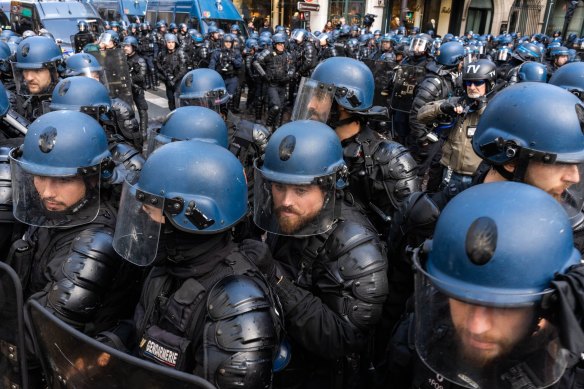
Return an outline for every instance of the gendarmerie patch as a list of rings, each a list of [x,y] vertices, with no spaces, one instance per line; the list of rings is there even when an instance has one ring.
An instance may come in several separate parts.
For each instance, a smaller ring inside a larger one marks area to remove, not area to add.
[[[173,368],[176,366],[180,356],[180,352],[175,349],[169,347],[161,344],[151,339],[146,338],[142,338],[140,344],[140,348],[142,352],[143,356],[156,362]]]

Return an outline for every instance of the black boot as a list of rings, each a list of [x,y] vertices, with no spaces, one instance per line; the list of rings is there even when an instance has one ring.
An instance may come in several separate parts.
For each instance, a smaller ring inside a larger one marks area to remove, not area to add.
[[[276,125],[277,123],[278,116],[280,112],[280,110],[279,106],[272,106],[268,111],[266,122],[266,126],[271,127]]]
[[[151,75],[152,79],[151,82],[153,91],[157,91],[158,89],[159,82],[157,77],[155,73]]]
[[[147,90],[151,89],[152,88],[151,75],[147,73],[145,78],[145,82],[144,89]]]

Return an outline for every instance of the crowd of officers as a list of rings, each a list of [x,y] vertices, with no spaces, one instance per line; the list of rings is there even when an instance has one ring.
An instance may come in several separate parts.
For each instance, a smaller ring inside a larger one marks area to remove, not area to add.
[[[386,34],[345,24],[326,34],[280,27],[244,38],[236,24],[227,34],[211,24],[205,36],[187,26],[159,21],[156,25],[109,22],[106,31],[96,38],[82,21],[73,42],[77,53],[65,58],[55,40],[32,31],[17,39],[4,32],[0,38],[0,258],[18,275],[26,307],[10,304],[10,296],[20,293],[1,271],[0,371],[4,387],[105,386],[132,387],[145,384],[134,374],[113,374],[111,348],[158,365],[196,375],[219,388],[577,388],[584,384],[584,268],[580,261],[584,243],[584,63],[580,62],[581,41],[575,37],[518,34],[443,36],[400,28]],[[13,324],[20,311],[30,311],[31,301],[64,323],[64,329],[99,340],[105,352],[96,360],[86,352],[90,344],[73,337],[51,338],[32,314],[24,327]],[[171,111],[161,123],[149,122],[145,89],[155,90],[163,84]],[[126,66],[132,81],[126,91],[114,74]],[[160,381],[165,370],[152,370]]]

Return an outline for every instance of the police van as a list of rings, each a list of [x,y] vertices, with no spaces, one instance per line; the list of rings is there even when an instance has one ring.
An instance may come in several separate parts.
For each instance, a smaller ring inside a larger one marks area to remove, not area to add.
[[[96,9],[92,4],[76,1],[41,1],[21,0],[19,1],[11,1],[10,6],[10,18],[11,28],[16,32],[20,34],[27,30],[31,30],[38,33],[40,29],[44,28],[50,32],[66,54],[74,51],[72,48],[71,37],[78,32],[78,21],[86,21],[91,32],[92,30],[97,38],[103,30],[103,22]]]
[[[231,0],[104,0],[93,0],[92,3],[98,10],[103,19],[118,21],[122,20],[130,23],[149,21],[153,27],[158,20],[164,20],[168,23],[186,23],[189,28],[194,28],[205,35],[210,23],[214,22],[218,28],[228,32],[233,24],[239,25],[242,35],[247,38],[247,30],[242,17]]]

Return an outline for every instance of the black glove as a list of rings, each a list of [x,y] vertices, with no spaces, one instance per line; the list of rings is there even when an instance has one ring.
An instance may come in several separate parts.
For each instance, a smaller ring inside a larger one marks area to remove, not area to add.
[[[267,244],[253,239],[245,239],[240,245],[239,247],[242,253],[251,260],[253,261],[258,268],[270,281],[276,279],[277,267],[276,262],[273,258]]]
[[[455,109],[455,105],[454,105],[448,101],[444,101],[440,106],[440,111],[445,114],[453,116],[456,115]]]

